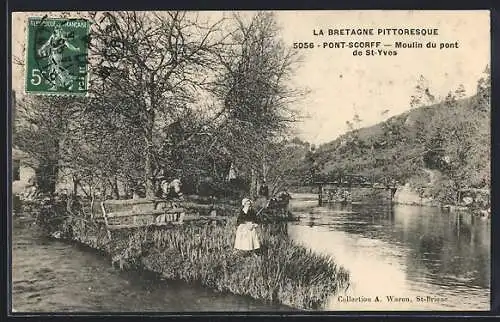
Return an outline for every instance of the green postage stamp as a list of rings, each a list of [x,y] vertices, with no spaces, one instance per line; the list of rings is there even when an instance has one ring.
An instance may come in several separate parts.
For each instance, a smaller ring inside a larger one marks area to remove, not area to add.
[[[28,17],[27,35],[25,89],[27,93],[38,94],[83,95],[87,94],[88,78],[88,57],[89,23],[86,19],[73,19],[38,17]]]

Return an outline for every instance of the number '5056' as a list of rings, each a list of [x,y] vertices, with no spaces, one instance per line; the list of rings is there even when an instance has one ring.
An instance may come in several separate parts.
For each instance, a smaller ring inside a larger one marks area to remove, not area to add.
[[[296,49],[301,49],[314,48],[314,43],[312,42],[306,43],[308,42],[297,42],[293,43],[293,48]]]

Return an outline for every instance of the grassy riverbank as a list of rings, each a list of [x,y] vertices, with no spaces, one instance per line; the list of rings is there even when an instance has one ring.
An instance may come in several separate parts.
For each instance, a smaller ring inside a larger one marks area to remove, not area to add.
[[[270,303],[279,303],[301,309],[321,309],[328,297],[340,291],[348,285],[349,274],[329,257],[318,255],[303,247],[293,244],[286,235],[286,223],[263,225],[260,229],[260,234],[263,245],[261,255],[246,257],[234,252],[233,245],[236,227],[235,218],[231,218],[225,225],[203,224],[192,224],[174,228],[156,227],[143,227],[124,231],[114,232],[111,242],[107,237],[104,227],[79,217],[69,217],[62,221],[45,221],[55,223],[47,231],[61,230],[64,237],[106,252],[117,262],[121,262],[126,267],[150,270],[172,280],[181,280],[224,292],[247,296]]]

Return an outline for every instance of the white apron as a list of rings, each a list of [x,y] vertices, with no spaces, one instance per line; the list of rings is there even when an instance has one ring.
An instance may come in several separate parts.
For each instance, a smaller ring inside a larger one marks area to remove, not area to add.
[[[260,249],[260,242],[257,233],[256,228],[250,229],[252,223],[243,223],[238,226],[236,233],[234,248],[237,249],[246,251],[251,250]]]

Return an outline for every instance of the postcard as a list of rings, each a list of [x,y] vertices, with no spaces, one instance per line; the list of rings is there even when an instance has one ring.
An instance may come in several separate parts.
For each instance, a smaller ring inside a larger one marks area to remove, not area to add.
[[[15,313],[80,312],[215,312],[410,311],[490,311],[491,252],[490,159],[490,61],[490,11],[363,10],[277,11],[103,11],[12,12],[12,283],[11,311]]]

